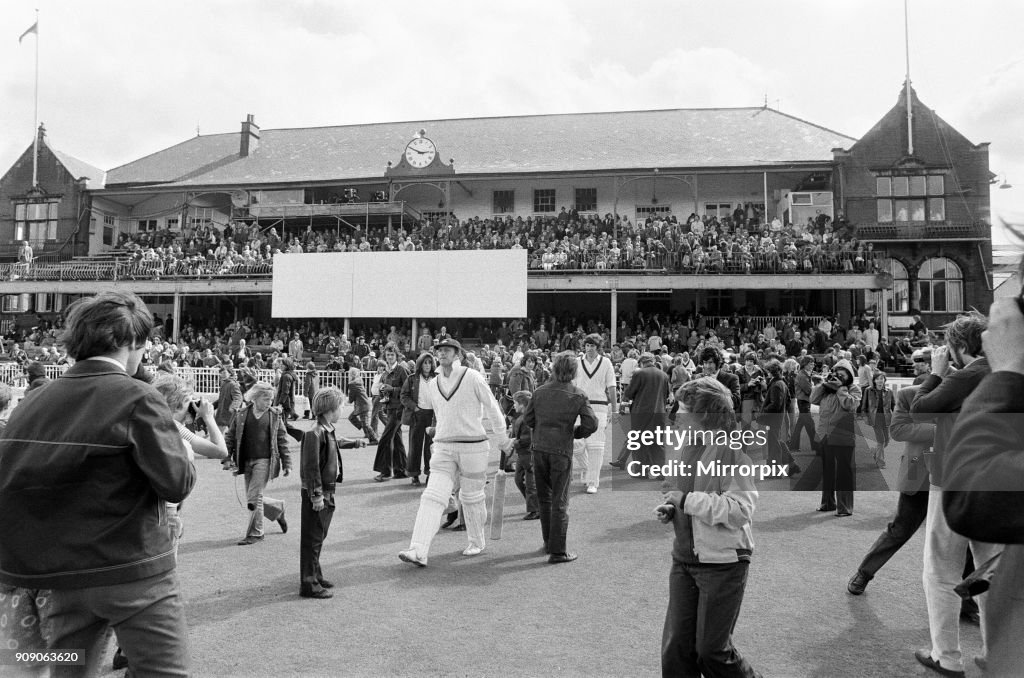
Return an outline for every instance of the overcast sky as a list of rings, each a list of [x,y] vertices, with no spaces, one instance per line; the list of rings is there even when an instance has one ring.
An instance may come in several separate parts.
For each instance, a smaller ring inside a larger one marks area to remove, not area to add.
[[[32,140],[35,36],[17,39],[40,11],[40,117],[53,147],[107,170],[196,135],[237,131],[249,112],[263,129],[409,120],[411,137],[421,121],[440,118],[598,111],[762,105],[766,94],[770,107],[858,138],[895,104],[905,75],[903,3],[898,0],[639,0],[391,1],[384,3],[320,0],[190,0],[171,2],[95,0],[2,0],[0,12],[0,174],[8,168]],[[1007,0],[910,0],[911,79],[921,100],[974,143],[990,142],[990,167],[1016,187],[992,192],[994,215],[1024,222],[1024,39],[1024,4]]]

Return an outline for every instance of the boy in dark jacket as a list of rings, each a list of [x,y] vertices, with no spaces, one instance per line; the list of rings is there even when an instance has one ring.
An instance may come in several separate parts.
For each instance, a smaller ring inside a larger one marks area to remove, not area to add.
[[[343,471],[339,448],[365,447],[366,442],[362,440],[338,439],[335,432],[335,425],[341,418],[341,409],[346,398],[338,388],[330,387],[317,392],[310,405],[317,424],[303,436],[301,448],[301,464],[302,500],[300,542],[300,595],[309,598],[327,599],[332,597],[333,583],[323,578],[319,558],[334,513],[336,485],[342,481]]]
[[[515,484],[525,499],[527,513],[522,520],[535,520],[540,518],[539,505],[533,468],[533,461],[531,448],[532,442],[532,429],[524,423],[524,414],[532,396],[529,391],[519,391],[512,395],[516,416],[512,424],[509,435],[514,442],[514,450],[517,454],[515,477]]]

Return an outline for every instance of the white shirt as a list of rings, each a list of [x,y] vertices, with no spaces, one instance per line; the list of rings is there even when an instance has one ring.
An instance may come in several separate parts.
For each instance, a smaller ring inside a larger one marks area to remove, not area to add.
[[[427,380],[421,374],[419,377],[419,387],[418,392],[417,405],[420,410],[431,409],[432,405],[427,392],[433,379]]]

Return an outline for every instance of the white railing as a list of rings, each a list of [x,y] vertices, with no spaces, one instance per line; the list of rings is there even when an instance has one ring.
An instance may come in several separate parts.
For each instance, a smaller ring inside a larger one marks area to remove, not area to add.
[[[206,368],[176,367],[177,373],[199,394],[215,399],[219,393],[220,385],[219,369],[215,367]],[[17,363],[0,363],[0,381],[17,388],[26,387],[28,381],[25,376],[23,368]],[[317,370],[317,374],[320,387],[336,386],[344,390],[348,386],[348,374],[340,371]],[[258,380],[276,384],[280,375],[272,369],[256,370]],[[46,376],[51,379],[57,378],[65,372],[68,366],[45,365]],[[304,396],[304,372],[296,371],[296,396]],[[360,377],[368,394],[372,380],[376,373],[372,371],[362,371]],[[156,371],[156,366],[147,365],[146,369],[151,373]]]

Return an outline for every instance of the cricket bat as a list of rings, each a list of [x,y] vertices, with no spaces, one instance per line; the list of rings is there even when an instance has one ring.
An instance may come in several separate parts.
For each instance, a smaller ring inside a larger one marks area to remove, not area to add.
[[[502,536],[504,503],[505,505],[506,483],[507,475],[505,471],[499,468],[494,477],[494,488],[492,500],[491,515],[490,538],[494,540],[500,540]]]

